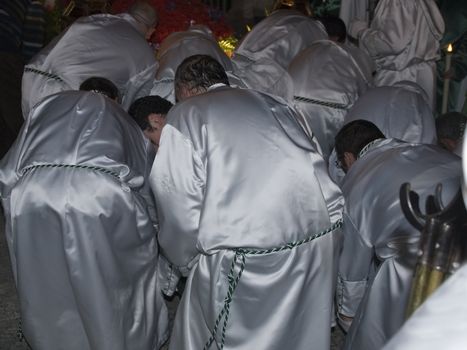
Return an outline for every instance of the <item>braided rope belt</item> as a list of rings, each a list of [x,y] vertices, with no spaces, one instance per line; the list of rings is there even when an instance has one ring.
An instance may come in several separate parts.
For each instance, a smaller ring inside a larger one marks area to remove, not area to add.
[[[323,101],[300,96],[294,96],[294,100],[301,102],[319,105],[322,106],[336,109],[345,110],[347,109],[347,106],[343,104],[330,102]]]
[[[24,175],[28,172],[34,169],[41,168],[51,168],[74,169],[83,169],[95,171],[103,173],[107,175],[109,175],[117,179],[121,179],[118,173],[112,171],[105,168],[94,166],[83,165],[73,164],[61,164],[47,163],[45,164],[40,164],[29,166],[23,169],[22,171],[22,175]]]
[[[288,243],[282,246],[268,249],[253,249],[239,248],[229,249],[235,252],[227,278],[228,286],[227,294],[224,300],[224,305],[217,317],[214,326],[210,332],[210,336],[203,349],[204,350],[209,349],[216,339],[216,337],[220,325],[223,319],[219,348],[223,349],[225,342],[225,336],[230,310],[230,306],[234,292],[240,280],[246,264],[246,255],[255,256],[266,255],[287,250],[291,250],[304,244],[308,243],[333,231],[342,226],[342,219],[339,220],[326,229],[299,241]],[[238,264],[238,272],[236,272],[237,262]]]
[[[30,67],[27,67],[27,65],[24,69],[25,72],[31,72],[37,74],[42,75],[46,77],[51,78],[62,83],[64,83],[64,81],[62,78],[55,74],[46,72]]]

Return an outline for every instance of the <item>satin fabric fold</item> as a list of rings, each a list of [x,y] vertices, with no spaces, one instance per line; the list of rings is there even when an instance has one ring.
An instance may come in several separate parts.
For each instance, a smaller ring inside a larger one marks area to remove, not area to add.
[[[0,193],[5,211],[7,240],[18,293],[24,335],[33,349],[42,350],[66,349],[75,350],[97,350],[156,349],[167,339],[167,312],[160,290],[157,273],[158,249],[154,224],[154,203],[146,180],[154,157],[154,151],[136,124],[118,104],[98,93],[69,91],[51,95],[33,109],[13,147],[2,161],[0,169]]]
[[[83,17],[77,20],[61,34],[40,51],[26,66],[47,73],[55,75],[61,80],[25,70],[22,82],[22,101],[23,117],[27,118],[30,110],[41,100],[47,96],[64,90],[78,90],[81,83],[85,80],[92,77],[101,77],[106,78],[113,82],[119,90],[123,108],[127,110],[132,102],[137,98],[148,95],[151,89],[157,66],[155,55],[142,34],[136,28],[136,21],[128,14],[113,15],[105,14],[99,14],[87,17]]]
[[[429,104],[433,109],[434,105],[436,80],[435,75],[435,62],[440,58],[439,43],[444,32],[444,21],[435,2],[431,0],[382,0],[378,3],[370,28],[364,29],[359,35],[359,46],[367,52],[376,62],[377,70],[374,81],[376,86],[392,85],[399,81],[407,80],[415,82],[423,88],[429,97]]]
[[[334,145],[334,137],[342,125],[347,112],[362,94],[367,90],[369,82],[350,52],[346,51],[346,46],[338,44],[329,40],[321,40],[314,43],[295,57],[289,65],[288,72],[293,82],[294,103],[306,119],[314,135],[320,144],[324,158],[328,159]]]
[[[413,270],[416,260],[420,232],[407,221],[400,206],[399,193],[401,185],[407,182],[411,183],[411,189],[419,193],[421,205],[424,205],[427,196],[434,193],[437,184],[441,183],[443,187],[443,203],[448,203],[459,190],[461,172],[460,158],[434,145],[410,144],[393,139],[382,139],[370,148],[368,152],[356,161],[345,176],[342,188],[346,202],[343,227],[344,235],[343,246],[339,261],[338,298],[338,312],[354,318],[346,338],[344,349],[372,350],[381,348],[385,343],[403,324],[405,317],[405,311],[412,280]]]
[[[212,348],[221,346],[223,319],[220,323],[219,332],[213,332],[219,314],[224,306],[229,287],[228,274],[243,271],[232,297],[226,326],[224,349],[308,349],[311,343],[317,349],[329,349],[337,253],[340,242],[339,229],[293,249],[257,256],[245,256],[245,269],[241,270],[241,255],[231,271],[236,248],[262,249],[280,247],[326,229],[341,218],[342,198],[339,189],[328,177],[325,163],[302,128],[291,108],[270,96],[252,90],[218,87],[204,94],[190,98],[174,107],[169,113],[151,176],[151,185],[155,193],[160,215],[161,231],[159,238],[163,254],[188,276],[185,290],[178,310],[169,349],[199,349],[204,347],[212,333],[216,333]]]
[[[162,42],[158,50],[157,55],[159,66],[156,73],[154,84],[151,91],[151,95],[158,95],[169,100],[175,104],[174,85],[174,79],[177,68],[184,59],[195,54],[203,54],[208,55],[216,59],[223,67],[227,71],[232,71],[232,64],[229,57],[223,52],[209,28],[201,25],[193,25],[186,31],[172,33]]]
[[[287,72],[287,67],[295,56],[304,49],[310,46],[314,41],[328,38],[325,28],[321,23],[295,10],[276,10],[256,25],[246,35],[235,50],[232,59],[234,76],[238,76],[246,87],[278,96],[288,101],[292,102],[292,82]]]
[[[393,138],[412,143],[435,144],[437,143],[435,124],[433,113],[427,101],[426,95],[421,87],[414,83],[409,81],[402,81],[390,86],[383,86],[371,88],[364,93],[349,110],[344,119],[344,125],[358,119],[368,120],[376,125],[387,138]],[[341,184],[345,175],[341,168],[337,166],[337,157],[334,148],[329,159],[329,173],[336,183]]]
[[[267,58],[276,62],[285,69],[293,58],[301,51],[312,44],[314,41],[328,38],[325,28],[321,23],[295,10],[276,10],[267,17],[253,27],[253,28],[242,40],[234,52],[232,59],[235,61],[237,54],[247,57],[254,61],[261,58]]]

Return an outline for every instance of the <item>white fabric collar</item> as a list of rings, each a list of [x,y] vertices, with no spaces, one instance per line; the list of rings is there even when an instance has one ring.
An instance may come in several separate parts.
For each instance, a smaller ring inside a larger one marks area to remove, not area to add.
[[[207,91],[210,91],[220,87],[228,86],[226,84],[222,83],[217,83],[215,84],[214,84],[209,87],[208,87]]]
[[[365,146],[362,149],[359,153],[357,159],[359,159],[363,157],[363,156],[371,150],[377,147],[383,142],[388,139],[383,138],[379,138],[370,142]]]

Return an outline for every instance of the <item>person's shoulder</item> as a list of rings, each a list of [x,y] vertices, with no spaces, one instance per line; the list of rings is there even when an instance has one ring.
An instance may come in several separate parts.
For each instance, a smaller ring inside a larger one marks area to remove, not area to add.
[[[382,156],[387,158],[388,162],[404,164],[408,169],[413,166],[419,169],[428,169],[442,167],[449,167],[451,166],[456,168],[460,167],[461,158],[453,153],[448,151],[437,145],[433,144],[411,143],[396,139],[392,139],[388,145],[383,151]]]

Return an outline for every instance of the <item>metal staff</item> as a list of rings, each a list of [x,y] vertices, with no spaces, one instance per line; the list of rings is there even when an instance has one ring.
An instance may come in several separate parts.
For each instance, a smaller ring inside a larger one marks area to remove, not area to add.
[[[421,232],[421,236],[418,254],[418,260],[415,270],[411,293],[407,309],[408,318],[441,284],[448,275],[454,271],[465,258],[465,250],[460,243],[464,238],[461,232],[465,226],[466,214],[461,191],[459,191],[453,201],[446,207],[442,206],[441,196],[442,188],[440,184],[436,187],[435,195],[428,196],[426,203],[426,214],[422,214],[419,207],[419,195],[410,189],[410,184],[407,183],[401,186],[400,197],[402,209],[409,222]]]

